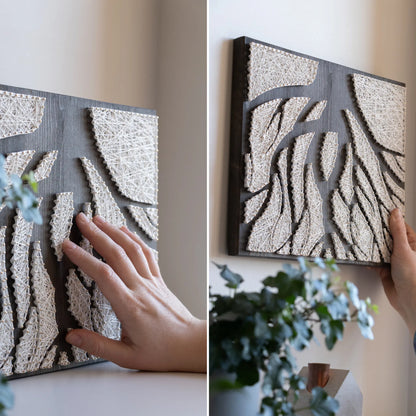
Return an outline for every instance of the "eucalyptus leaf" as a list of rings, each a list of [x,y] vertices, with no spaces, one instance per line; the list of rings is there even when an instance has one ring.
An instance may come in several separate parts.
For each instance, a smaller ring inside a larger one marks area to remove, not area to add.
[[[358,294],[358,289],[355,285],[354,283],[347,281],[345,284],[350,298],[352,303],[357,309],[360,308],[360,300]]]
[[[321,324],[321,330],[325,337],[325,343],[328,349],[328,350],[332,350],[337,341],[342,339],[343,335],[344,325],[342,320],[331,320],[327,321],[323,320]]]
[[[239,286],[243,281],[244,280],[241,275],[233,272],[229,269],[227,265],[221,265],[214,263],[221,271],[220,274],[222,278],[228,282],[226,286],[233,289],[237,289]]]
[[[1,154],[2,159],[0,159],[0,192],[1,202],[5,203],[8,208],[16,208],[20,210],[25,220],[29,222],[34,222],[38,224],[42,224],[42,218],[38,209],[39,203],[33,191],[37,191],[37,184],[32,171],[28,174],[23,176],[23,179],[16,174],[12,174],[8,177],[4,169],[4,158]]]
[[[344,319],[349,320],[349,303],[347,297],[342,293],[338,296],[334,297],[334,299],[328,304],[327,308],[333,320],[334,319]]]
[[[339,405],[338,401],[328,395],[326,391],[320,387],[315,387],[312,391],[312,396],[310,406],[311,411],[314,416],[334,416],[339,409]]]
[[[255,384],[259,381],[259,371],[256,362],[252,361],[242,361],[237,368],[236,373],[237,377],[236,382],[247,386],[251,386]]]
[[[240,289],[243,278],[226,267],[217,265],[226,282],[226,286],[240,290],[232,296],[210,294],[211,305],[210,314],[210,371],[221,370],[233,375],[242,386],[257,382],[260,371],[265,372],[262,384],[263,397],[260,410],[261,415],[280,416],[295,416],[294,404],[305,383],[296,373],[296,362],[291,351],[305,349],[315,337],[313,324],[318,321],[320,330],[324,334],[326,347],[331,350],[336,343],[343,338],[344,327],[347,322],[356,321],[363,335],[368,338],[372,337],[373,318],[369,312],[374,309],[370,299],[360,300],[356,286],[348,283],[343,287],[333,275],[338,269],[333,260],[317,260],[313,263],[299,258],[298,267],[286,264],[273,276],[268,276],[262,282],[263,286],[258,292],[245,292]],[[316,390],[312,398],[311,408],[312,415],[334,415],[338,404],[322,390]],[[312,274],[312,269],[318,266],[320,275]]]
[[[14,405],[14,395],[10,388],[9,384],[3,375],[0,374],[1,379],[0,384],[0,415],[2,414],[6,415],[7,414],[3,411],[6,410],[11,409]]]

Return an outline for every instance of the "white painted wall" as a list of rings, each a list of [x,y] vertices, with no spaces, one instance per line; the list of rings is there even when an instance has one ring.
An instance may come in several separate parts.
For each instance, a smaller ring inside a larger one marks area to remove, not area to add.
[[[416,3],[412,0],[391,1],[385,0],[287,0],[210,0],[209,19],[209,108],[210,234],[210,257],[217,262],[225,263],[245,277],[245,289],[257,289],[259,280],[278,269],[281,263],[271,260],[226,256],[226,220],[232,55],[232,39],[245,35],[303,53],[389,78],[406,82],[408,87],[408,131],[407,158],[408,162],[406,194],[407,221],[416,226],[413,214],[415,205],[414,186],[415,167],[412,161],[416,152],[416,127],[413,115],[416,109],[416,85],[414,71],[416,64],[416,53],[414,45],[416,30]],[[388,303],[376,274],[362,267],[345,266],[341,268],[342,278],[351,280],[357,284],[363,297],[368,296],[380,307],[380,314],[376,317],[374,342],[363,339],[356,328],[348,328],[343,341],[329,354],[323,344],[297,356],[299,365],[305,365],[309,362],[330,362],[333,368],[351,369],[364,394],[364,416],[415,415],[416,411],[413,389],[409,386],[414,385],[415,357],[410,351],[410,338],[404,324]],[[210,284],[214,290],[221,290],[223,285],[214,266],[210,265]]]
[[[160,236],[160,258],[167,284],[199,318],[206,318],[207,207],[206,190],[207,149],[206,136],[206,11],[205,0],[162,0],[161,7],[157,94],[156,106],[160,117]]]
[[[159,152],[160,198],[160,265],[166,282],[195,315],[204,317],[206,308],[206,198],[205,183],[206,179],[205,66],[206,49],[205,32],[205,0],[192,1],[178,0],[0,0],[0,83],[122,104],[157,109],[160,119]]]
[[[116,2],[111,0],[18,0],[14,1],[0,0],[0,35],[0,53],[2,57],[0,63],[0,82],[11,85],[130,105],[154,108],[156,101],[156,76],[158,33],[159,1],[151,0],[121,0]]]

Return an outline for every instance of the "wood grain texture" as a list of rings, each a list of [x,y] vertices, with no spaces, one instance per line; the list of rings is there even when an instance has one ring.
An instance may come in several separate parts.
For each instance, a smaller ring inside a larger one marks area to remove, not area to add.
[[[244,224],[244,202],[253,196],[244,186],[245,165],[244,155],[250,152],[248,139],[250,132],[250,120],[252,109],[271,100],[282,98],[282,103],[292,97],[307,97],[311,98],[293,129],[281,142],[272,161],[270,177],[277,171],[276,164],[278,153],[285,147],[292,151],[295,137],[309,133],[315,133],[315,137],[311,144],[305,164],[312,163],[315,178],[320,178],[319,165],[319,148],[325,133],[330,131],[338,133],[339,143],[339,152],[333,171],[328,181],[317,180],[317,185],[323,198],[323,211],[326,233],[322,241],[325,249],[329,248],[333,251],[332,233],[337,231],[331,216],[330,198],[326,196],[339,187],[338,183],[346,158],[345,145],[353,141],[343,111],[347,109],[354,113],[371,146],[381,161],[380,164],[383,171],[388,170],[388,166],[380,157],[381,148],[373,138],[357,106],[353,91],[351,77],[353,73],[365,75],[390,82],[394,84],[404,86],[405,84],[379,77],[357,70],[295,52],[246,37],[234,39],[233,54],[229,170],[227,242],[228,254],[233,255],[288,259],[295,257],[270,253],[259,253],[246,251],[247,243],[253,223]],[[250,42],[255,42],[280,49],[301,56],[319,61],[318,73],[315,80],[310,86],[281,87],[266,92],[249,102],[247,96],[247,62]],[[316,102],[327,99],[327,106],[319,120],[304,122],[305,117]],[[339,263],[370,265],[374,263],[345,260],[338,260]],[[261,216],[261,210],[254,218]],[[361,163],[355,158],[354,164]],[[268,204],[266,199],[263,209]],[[297,225],[292,224],[294,231]]]
[[[68,328],[78,328],[77,323],[68,310],[67,295],[65,285],[70,263],[65,257],[61,263],[57,262],[49,240],[50,227],[49,222],[56,194],[63,192],[73,192],[75,214],[81,211],[84,203],[93,201],[79,157],[86,157],[93,162],[123,213],[127,214],[127,206],[133,202],[120,194],[111,179],[96,148],[88,108],[93,107],[102,107],[154,115],[157,113],[153,110],[138,108],[39,91],[0,85],[1,90],[46,97],[45,110],[41,125],[34,133],[6,138],[0,141],[0,153],[4,154],[29,149],[37,150],[26,170],[34,169],[46,152],[55,150],[59,152],[49,177],[39,183],[39,195],[44,198],[40,209],[44,222],[43,226],[34,225],[31,241],[40,241],[46,267],[56,290],[57,319],[59,330],[59,334],[55,342],[58,347],[57,358],[64,350],[72,362],[73,357],[70,345],[64,339]],[[7,225],[6,244],[8,248],[6,259],[7,263],[9,290],[15,312],[15,305],[10,272],[11,236],[14,212],[5,207],[0,214],[0,225]],[[149,246],[155,249],[157,244],[140,231],[130,216],[125,214],[129,228],[138,233]],[[53,371],[59,368],[55,359],[54,365],[51,369],[11,376],[13,378]],[[71,233],[71,239],[77,243],[81,241],[81,234],[74,223]],[[102,360],[91,360],[84,363],[71,363],[69,367],[74,367]],[[15,329],[15,341],[21,337],[22,329]],[[16,313],[14,312],[15,327],[17,328]],[[146,204],[136,204],[145,207],[150,206]],[[92,294],[93,288],[88,288]]]

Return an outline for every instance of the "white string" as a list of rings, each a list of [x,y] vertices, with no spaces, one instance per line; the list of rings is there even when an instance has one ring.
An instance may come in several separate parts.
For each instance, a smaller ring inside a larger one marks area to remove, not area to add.
[[[50,277],[45,267],[39,241],[35,241],[33,245],[32,260],[31,264],[32,284],[34,298],[34,302],[37,308],[39,320],[39,329],[38,333],[36,351],[30,361],[28,371],[35,371],[39,368],[48,350],[59,333],[58,326],[56,319],[55,290]]]
[[[58,261],[62,261],[63,256],[62,245],[63,241],[69,237],[72,225],[74,205],[73,204],[73,192],[66,192],[64,193],[58,193],[56,197],[50,222],[51,228],[51,245],[54,250],[57,257]]]
[[[317,73],[319,62],[284,51],[261,44],[251,42],[249,47],[250,51],[248,66],[248,99],[252,100],[261,94],[269,90],[279,87],[305,85],[310,85],[315,79]]]
[[[4,138],[24,134],[33,133],[39,126],[42,120],[46,98],[28,95],[18,94],[12,92],[0,91],[0,138]]]
[[[362,113],[375,140],[381,145],[387,149],[404,154],[405,148],[406,102],[406,88],[402,86],[389,82],[359,74],[353,74],[352,76],[355,94],[358,105]]]
[[[104,108],[94,107],[90,109],[96,143],[113,180],[117,186],[121,194],[135,201],[153,204],[157,204],[158,162],[157,157],[158,151],[157,147],[158,133],[158,117],[156,116]]]

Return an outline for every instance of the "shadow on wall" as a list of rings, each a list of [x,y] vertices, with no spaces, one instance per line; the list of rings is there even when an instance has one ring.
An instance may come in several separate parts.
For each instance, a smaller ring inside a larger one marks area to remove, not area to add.
[[[101,33],[99,37],[102,41],[100,47],[101,68],[97,75],[100,79],[100,84],[107,97],[123,97],[123,104],[151,108],[155,108],[156,103],[157,71],[157,49],[159,33],[158,23],[160,2],[153,0],[124,0],[118,3],[111,0],[102,0],[97,11],[97,21],[103,22],[99,29]],[[140,97],[152,97],[152,102],[140,102]],[[140,76],[140,82],[136,81]]]
[[[373,54],[372,59],[374,73],[381,76],[398,80],[407,83],[407,114],[412,114],[416,105],[416,86],[414,73],[416,65],[416,51],[414,41],[416,37],[414,21],[416,21],[416,3],[412,1],[392,2],[388,0],[380,0],[374,3],[373,28]],[[406,144],[407,164],[407,178],[414,178],[416,172],[413,166],[409,161],[409,157],[416,154],[416,120],[412,117],[407,117],[407,140]],[[415,188],[412,181],[406,180],[406,221],[416,227],[415,204]],[[397,31],[398,26],[401,30]]]
[[[413,116],[416,106],[416,84],[415,80],[416,54],[415,42],[416,34],[415,26],[416,16],[416,4],[413,0],[398,2],[391,2],[387,0],[380,0],[374,3],[373,28],[373,54],[372,58],[374,73],[387,77],[391,74],[397,74],[398,80],[406,83],[407,89],[407,114],[411,114],[411,117],[407,117],[406,165],[406,221],[415,228],[416,224],[415,199],[415,185],[413,180],[408,180],[415,177],[416,171],[413,163],[409,163],[416,154],[416,121]],[[412,349],[409,342],[409,364],[407,402],[409,415],[416,413],[416,398],[411,387],[416,383],[416,366]],[[399,32],[396,28],[400,27]]]
[[[215,130],[211,131],[211,136],[215,137],[217,145],[215,149],[214,161],[211,164],[210,169],[214,172],[213,177],[213,183],[221,187],[220,194],[213,198],[213,204],[220,205],[219,209],[213,208],[213,224],[219,224],[213,230],[211,227],[210,242],[210,251],[211,257],[228,253],[226,240],[227,220],[228,194],[229,151],[230,143],[231,94],[232,74],[233,40],[231,39],[222,41],[219,62],[220,60],[219,72],[227,76],[217,78],[223,82],[215,91],[225,92],[225,100],[212,100],[220,104],[218,111],[218,118]],[[214,218],[219,214],[220,218]]]

